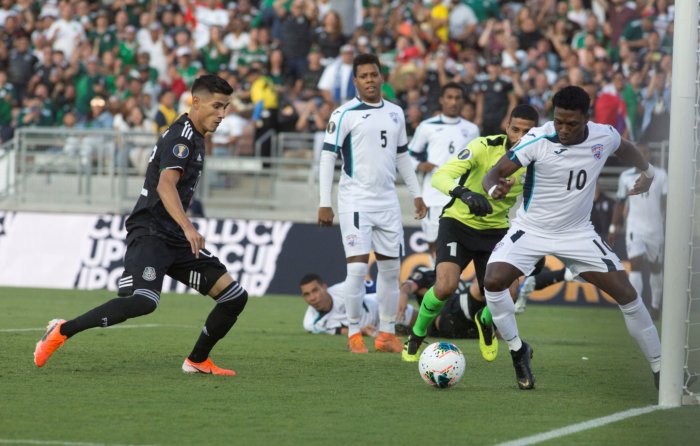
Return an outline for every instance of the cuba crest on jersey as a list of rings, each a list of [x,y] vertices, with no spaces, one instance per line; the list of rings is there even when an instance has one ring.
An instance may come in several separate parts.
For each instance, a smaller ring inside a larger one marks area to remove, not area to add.
[[[604,148],[603,144],[595,144],[591,149],[593,157],[599,161],[602,157],[603,148]]]

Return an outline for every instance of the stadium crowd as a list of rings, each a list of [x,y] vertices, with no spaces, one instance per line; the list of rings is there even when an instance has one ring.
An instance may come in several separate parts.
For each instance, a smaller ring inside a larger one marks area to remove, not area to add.
[[[405,111],[409,138],[421,121],[439,111],[440,86],[452,80],[464,86],[468,99],[461,114],[479,126],[483,134],[503,133],[503,120],[518,102],[536,106],[543,122],[550,119],[552,95],[566,85],[580,85],[592,96],[592,121],[614,125],[623,136],[635,141],[656,142],[668,139],[674,0],[536,0],[514,1],[482,0],[244,0],[233,1],[147,0],[1,0],[0,5],[0,141],[8,141],[17,127],[50,126],[105,129],[163,131],[187,108],[192,81],[203,72],[218,73],[235,89],[233,109],[209,142],[213,154],[251,154],[253,140],[268,131],[322,132],[333,109],[356,94],[352,79],[352,57],[359,52],[379,55],[385,75],[384,98],[399,104]]]

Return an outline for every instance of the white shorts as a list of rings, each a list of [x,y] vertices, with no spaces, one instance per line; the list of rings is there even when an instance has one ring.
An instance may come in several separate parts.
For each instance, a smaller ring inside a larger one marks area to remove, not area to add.
[[[663,260],[663,239],[656,237],[645,237],[628,230],[626,233],[626,247],[628,258],[632,259],[636,257],[643,256],[651,263],[661,263]]]
[[[426,241],[430,243],[435,243],[438,235],[439,223],[439,218],[442,212],[443,208],[442,206],[429,206],[427,216],[421,220],[421,224],[422,230],[425,235]]]
[[[398,208],[386,211],[372,212],[362,212],[340,213],[339,218],[342,240],[346,257],[369,254],[372,249],[376,253],[391,257],[400,257],[403,251],[403,230],[401,213]]]
[[[503,262],[511,264],[527,275],[532,272],[536,263],[546,255],[556,255],[575,276],[585,272],[603,272],[624,271],[624,267],[617,256],[600,237],[592,227],[574,230],[554,235],[542,236],[520,228],[514,225],[496,246],[491,255],[488,263]]]

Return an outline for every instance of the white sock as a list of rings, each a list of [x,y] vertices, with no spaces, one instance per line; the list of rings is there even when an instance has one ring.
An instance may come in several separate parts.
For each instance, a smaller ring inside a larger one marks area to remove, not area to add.
[[[349,337],[360,332],[360,322],[362,314],[362,305],[365,294],[364,279],[367,269],[368,264],[357,262],[347,264],[347,275],[342,289],[342,293],[345,303],[346,312],[349,324],[348,333]]]
[[[487,304],[492,314],[493,321],[501,335],[508,345],[510,351],[518,351],[522,346],[522,342],[519,336],[517,324],[515,317],[515,308],[509,290],[506,289],[502,291],[494,291],[485,290]]]
[[[652,273],[650,276],[651,298],[651,307],[658,310],[661,306],[661,302],[663,289],[663,274],[661,273],[656,274]]]
[[[642,273],[639,271],[630,271],[629,276],[629,280],[632,285],[636,291],[638,295],[642,296],[643,292],[643,284]]]
[[[399,283],[400,261],[397,257],[396,259],[382,260],[377,261],[378,274],[377,279],[377,297],[379,304],[379,314],[380,318],[379,325],[379,331],[394,334],[395,332],[396,315],[398,310],[399,298]]]
[[[637,342],[639,346],[649,363],[653,372],[660,371],[660,362],[661,350],[660,339],[656,328],[653,323],[648,311],[642,301],[641,297],[638,294],[635,300],[627,304],[619,306],[623,313],[626,325],[629,333]]]

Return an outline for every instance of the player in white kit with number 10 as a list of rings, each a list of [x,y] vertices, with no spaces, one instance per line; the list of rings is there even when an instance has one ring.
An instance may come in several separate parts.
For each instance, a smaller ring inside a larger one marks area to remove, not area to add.
[[[597,179],[608,157],[613,154],[626,163],[639,168],[640,174],[628,194],[635,195],[648,191],[654,178],[654,170],[632,143],[622,139],[614,127],[588,122],[590,98],[583,88],[571,86],[562,89],[553,97],[554,121],[531,130],[510,153],[505,154],[483,179],[483,188],[495,199],[503,198],[510,187],[499,178],[505,178],[522,167],[527,167],[522,204],[508,233],[496,246],[489,260],[484,283],[487,302],[493,316],[493,320],[510,349],[518,385],[522,389],[533,389],[535,382],[531,369],[532,348],[520,339],[508,286],[520,275],[529,275],[539,259],[546,255],[556,255],[576,274],[612,296],[622,310],[628,331],[637,342],[649,363],[657,384],[660,367],[660,339],[651,318],[639,295],[630,283],[619,259],[595,231],[590,219]]]
[[[319,172],[320,203],[318,213],[318,223],[322,226],[332,226],[334,215],[331,204],[334,164],[339,152],[343,160],[338,196],[338,208],[340,227],[347,265],[347,273],[341,293],[345,302],[348,321],[348,346],[352,353],[367,353],[360,329],[361,306],[365,291],[364,282],[370,251],[374,250],[377,261],[377,296],[380,316],[379,333],[375,341],[375,351],[400,353],[404,346],[395,333],[395,324],[399,301],[399,276],[403,239],[402,217],[395,185],[396,171],[400,173],[413,197],[417,219],[423,218],[427,211],[408,152],[404,113],[401,108],[382,99],[381,88],[383,82],[379,60],[375,55],[362,54],[355,57],[353,64],[353,74],[358,96],[332,112],[326,131]]]

